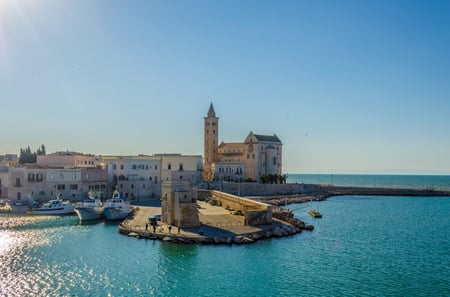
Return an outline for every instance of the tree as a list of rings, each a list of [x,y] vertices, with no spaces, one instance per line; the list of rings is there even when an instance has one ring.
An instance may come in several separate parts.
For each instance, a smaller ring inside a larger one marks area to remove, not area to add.
[[[30,163],[36,163],[37,159],[37,155],[44,155],[46,154],[45,150],[45,146],[42,144],[40,148],[37,149],[37,152],[32,152],[29,145],[26,149],[20,149],[19,163],[21,164]]]
[[[37,155],[46,155],[46,152],[44,144],[42,144],[40,148],[37,149]]]

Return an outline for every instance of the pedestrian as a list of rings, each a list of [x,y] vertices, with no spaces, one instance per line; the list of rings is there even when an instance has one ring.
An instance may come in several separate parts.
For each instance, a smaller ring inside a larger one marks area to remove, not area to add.
[[[178,235],[180,232],[180,226],[178,226]]]
[[[146,223],[145,231],[147,232],[148,230],[148,223]]]
[[[153,225],[153,232],[156,233],[156,225]]]
[[[170,224],[168,227],[168,232],[171,233],[172,226]]]

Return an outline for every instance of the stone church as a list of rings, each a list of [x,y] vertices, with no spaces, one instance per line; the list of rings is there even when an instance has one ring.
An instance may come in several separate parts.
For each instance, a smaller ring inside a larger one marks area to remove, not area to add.
[[[219,135],[219,118],[217,117],[211,102],[207,115],[204,119],[204,155],[203,178],[208,181],[219,180],[228,181],[249,180],[260,181],[260,176],[272,174],[280,175],[282,171],[282,144],[279,138],[275,135],[258,135],[250,132],[242,143],[218,143]]]

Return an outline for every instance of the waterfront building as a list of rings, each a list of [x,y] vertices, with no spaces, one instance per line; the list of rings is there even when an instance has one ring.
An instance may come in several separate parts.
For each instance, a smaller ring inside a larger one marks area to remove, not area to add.
[[[198,155],[164,154],[156,154],[151,156],[146,155],[130,156],[102,156],[102,162],[107,168],[109,178],[109,182],[112,187],[117,186],[118,190],[123,193],[125,198],[152,199],[159,199],[162,193],[161,182],[169,182],[173,181],[186,182],[192,186],[196,186],[201,182],[202,164],[202,157]]]
[[[8,189],[9,180],[8,167],[4,166],[1,166],[0,169],[0,199],[4,199],[8,198],[8,193],[7,189]]]
[[[10,200],[27,201],[29,196],[35,200],[46,201],[54,198],[56,194],[61,194],[61,198],[76,201],[84,199],[89,191],[96,191],[105,193],[107,185],[107,172],[105,169],[91,168],[73,168],[51,167],[47,165],[31,164],[25,164],[19,167],[9,167],[8,174],[9,185],[7,195]]]
[[[102,163],[106,166],[108,174],[108,182],[111,190],[116,186],[118,191],[122,193],[123,197],[128,199],[143,198],[155,199],[160,197],[160,187],[161,165],[160,158],[154,156],[140,155],[138,156],[102,156]]]
[[[219,131],[219,118],[217,117],[211,102],[207,115],[204,119],[204,155],[203,178],[208,181],[217,180],[227,180],[231,181],[246,180],[250,180],[259,181],[262,175],[280,175],[282,171],[282,141],[275,135],[260,135],[250,132],[242,143],[218,143]]]

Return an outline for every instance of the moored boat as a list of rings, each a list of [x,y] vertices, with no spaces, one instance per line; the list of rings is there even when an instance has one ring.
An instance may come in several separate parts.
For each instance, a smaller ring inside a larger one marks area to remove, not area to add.
[[[131,212],[132,210],[130,204],[126,201],[120,197],[120,193],[116,190],[113,194],[112,198],[107,200],[104,205],[104,214],[106,219],[109,220],[118,220],[126,218]]]
[[[61,194],[57,194],[57,198],[52,200],[50,200],[42,205],[43,206],[32,208],[29,212],[30,214],[45,215],[62,215],[75,213],[71,202],[69,201],[63,201],[61,198]]]
[[[104,209],[101,200],[96,197],[90,192],[89,197],[81,202],[74,205],[74,210],[80,220],[84,221],[101,219],[103,217],[104,213]]]
[[[308,211],[308,215],[309,213],[312,217],[317,218],[321,218],[322,216],[323,215],[319,212],[315,210],[311,209],[309,209]]]

